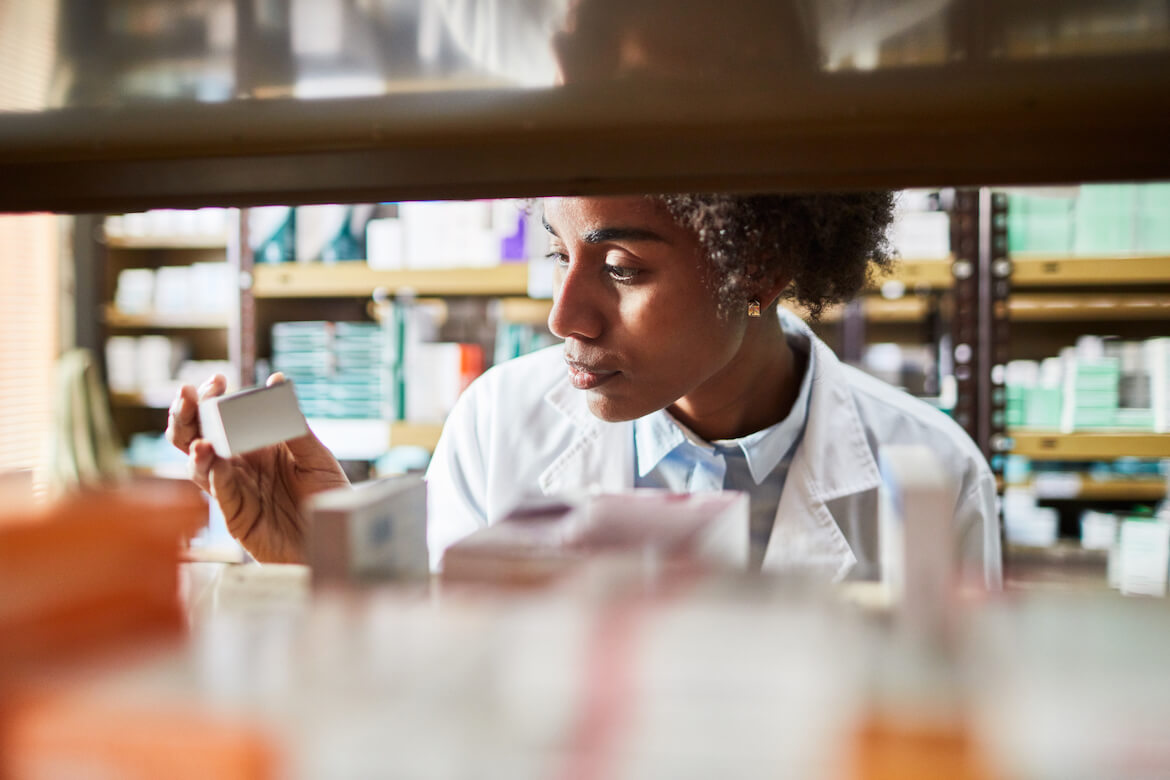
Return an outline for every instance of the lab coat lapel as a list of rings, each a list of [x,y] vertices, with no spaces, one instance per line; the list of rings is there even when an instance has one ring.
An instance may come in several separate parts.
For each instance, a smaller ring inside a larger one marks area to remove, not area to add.
[[[846,377],[836,356],[801,325],[815,353],[814,369],[806,428],[791,464],[762,566],[765,571],[798,572],[834,581],[844,578],[858,561],[825,502],[876,488],[880,481],[879,473]]]
[[[540,490],[546,495],[583,491],[590,492],[613,492],[632,489],[634,476],[633,426],[631,422],[609,423],[599,420],[588,409],[584,393],[571,387],[567,381],[559,384],[547,394],[545,400],[565,416],[574,429],[570,443],[539,477]]]
[[[850,383],[835,355],[801,323],[786,318],[785,331],[801,333],[816,352],[807,423],[804,434],[791,464],[762,566],[765,571],[799,572],[834,581],[844,578],[858,561],[825,502],[876,488],[881,479],[851,392]],[[589,412],[584,394],[563,381],[547,394],[545,401],[562,413],[574,428],[570,443],[539,477],[540,488],[545,495],[581,491],[615,491],[631,489],[634,483],[633,423],[603,423]]]

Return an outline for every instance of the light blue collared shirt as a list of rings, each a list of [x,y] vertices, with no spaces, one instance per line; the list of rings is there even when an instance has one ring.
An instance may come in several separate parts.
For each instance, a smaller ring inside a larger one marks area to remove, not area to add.
[[[751,539],[750,566],[759,569],[770,536],[791,460],[803,435],[807,418],[813,372],[813,357],[807,345],[789,337],[789,345],[805,365],[798,396],[788,416],[772,426],[740,438],[707,442],[688,429],[664,409],[634,420],[635,461],[637,471],[635,486],[667,489],[676,492],[739,490],[749,494]]]

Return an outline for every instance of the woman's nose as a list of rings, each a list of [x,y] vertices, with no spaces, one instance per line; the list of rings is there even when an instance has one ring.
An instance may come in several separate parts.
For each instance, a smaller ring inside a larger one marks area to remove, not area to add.
[[[567,268],[559,268],[554,275],[554,286],[553,307],[549,315],[548,324],[551,332],[560,339],[573,337],[585,340],[595,340],[602,334],[604,327],[604,317],[599,305],[597,284],[582,273],[583,267],[571,265]]]

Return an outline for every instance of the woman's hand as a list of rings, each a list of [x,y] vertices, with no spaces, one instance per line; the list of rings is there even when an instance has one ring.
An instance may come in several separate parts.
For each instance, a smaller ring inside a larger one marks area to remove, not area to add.
[[[312,494],[350,484],[335,457],[311,432],[304,436],[243,455],[224,459],[216,455],[211,444],[201,438],[198,415],[198,401],[225,393],[226,378],[216,374],[197,389],[189,385],[182,386],[170,409],[166,436],[171,443],[189,456],[188,466],[191,479],[218,501],[230,533],[260,562],[301,562],[306,560],[306,523],[300,509],[302,501]],[[278,372],[268,379],[269,386],[285,380]]]

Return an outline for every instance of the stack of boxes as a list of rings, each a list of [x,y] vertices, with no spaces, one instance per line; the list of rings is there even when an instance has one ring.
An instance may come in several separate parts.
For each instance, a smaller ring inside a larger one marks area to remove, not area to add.
[[[334,324],[329,322],[317,321],[313,322],[285,322],[275,324],[272,329],[272,340],[273,368],[295,384],[298,398],[302,410],[307,417],[335,417],[337,409],[333,399],[334,356],[333,352]]]
[[[1088,357],[1080,356],[1072,359],[1066,367],[1064,389],[1064,401],[1060,428],[1065,431],[1110,429],[1115,427],[1119,402],[1120,364],[1116,357]]]
[[[1161,253],[1170,252],[1170,184],[1146,184],[1139,188],[1137,220],[1137,231],[1140,251]]]
[[[1170,433],[1170,338],[1163,337],[1141,341],[1124,341],[1084,335],[1075,347],[1065,348],[1060,356],[1042,361],[1013,361],[1006,366],[1006,423],[1008,427],[1070,432],[1077,431],[1111,430]]]
[[[1060,427],[1063,396],[1061,385],[1062,372],[1059,358],[1051,358],[1041,362],[1029,361],[1013,361],[1007,365],[1005,414],[1007,428],[1030,428],[1054,431]]]
[[[377,419],[393,417],[389,387],[389,360],[381,327],[375,323],[329,322],[279,322],[272,328],[273,368],[295,383],[300,406],[307,417]]]
[[[1065,195],[1042,196],[1030,194],[1010,193],[1008,205],[1008,228],[1009,250],[1013,252],[1032,252],[1058,254],[1066,254],[1072,251],[1074,236],[1074,214],[1076,198]]]
[[[377,323],[351,322],[337,322],[334,327],[333,351],[335,358],[335,372],[332,385],[332,398],[335,407],[333,416],[369,419],[379,419],[393,417],[390,393],[390,360],[383,329]]]
[[[1009,249],[1013,252],[1090,255],[1170,252],[1170,184],[1122,185],[1084,185],[1075,191],[1017,192],[1010,193],[1008,215]]]
[[[1138,242],[1135,230],[1137,206],[1136,186],[1128,185],[1093,185],[1082,187],[1076,206],[1076,220],[1074,250],[1075,254],[1100,254],[1123,251],[1134,251]]]
[[[1074,251],[1079,254],[1094,254],[1116,252],[1152,253],[1170,251],[1170,188],[1165,185],[1093,185],[1082,187],[1077,203]]]

